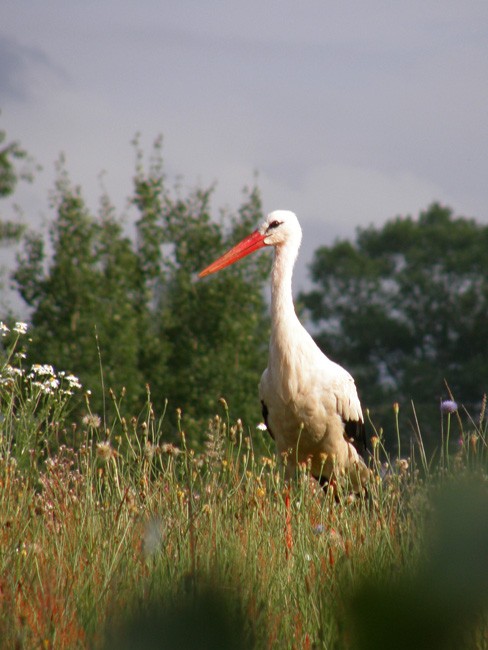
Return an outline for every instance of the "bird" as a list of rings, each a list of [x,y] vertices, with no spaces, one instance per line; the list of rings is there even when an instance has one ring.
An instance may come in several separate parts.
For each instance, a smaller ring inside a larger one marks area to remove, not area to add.
[[[354,379],[347,370],[327,357],[317,345],[310,334],[302,325],[295,311],[292,293],[292,275],[302,239],[302,230],[295,212],[287,210],[272,211],[257,229],[199,273],[200,278],[221,270],[253,252],[266,247],[274,247],[274,258],[271,273],[271,330],[268,363],[259,383],[259,394],[265,426],[275,442],[277,455],[284,459],[286,479],[291,479],[296,473],[297,466],[306,463],[311,473],[325,488],[345,475],[349,477],[353,491],[359,493],[363,491],[369,472],[362,456],[366,450],[364,418]]]

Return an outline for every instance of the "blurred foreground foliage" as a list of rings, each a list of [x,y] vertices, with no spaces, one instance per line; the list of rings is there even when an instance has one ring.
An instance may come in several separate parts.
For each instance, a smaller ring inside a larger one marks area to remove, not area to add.
[[[485,410],[476,418],[461,414],[438,435],[444,451],[438,464],[429,462],[419,441],[405,458],[389,458],[380,435],[374,444],[367,493],[355,497],[340,478],[326,494],[309,475],[306,465],[299,467],[296,481],[288,485],[273,453],[258,454],[241,421],[232,419],[227,408],[207,422],[202,445],[197,447],[185,436],[185,415],[177,420],[178,440],[167,437],[164,419],[147,394],[143,411],[128,419],[119,414],[106,421],[93,413],[74,423],[69,415],[71,403],[83,390],[75,377],[48,365],[26,366],[22,345],[30,334],[20,322],[10,329],[2,323],[1,331],[5,352],[0,368],[0,648],[52,648],[58,650],[124,648],[285,648],[365,650],[402,649],[486,649],[488,645],[488,434]],[[450,425],[459,427],[460,445],[450,454],[446,435]]]

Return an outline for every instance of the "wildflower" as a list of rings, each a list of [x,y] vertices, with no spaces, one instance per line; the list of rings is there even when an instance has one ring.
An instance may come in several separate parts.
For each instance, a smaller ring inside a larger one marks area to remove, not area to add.
[[[50,378],[43,382],[35,381],[32,382],[32,386],[39,389],[41,393],[48,394],[52,394],[59,384],[58,380],[54,378]]]
[[[383,462],[385,463],[382,463],[379,469],[379,477],[380,481],[386,479],[390,474],[390,467],[388,462]]]
[[[96,454],[99,460],[105,463],[115,457],[116,452],[113,448],[108,440],[103,442],[97,443],[96,450]]]
[[[259,423],[256,427],[257,430],[262,431],[267,431],[267,427],[265,423]]]
[[[65,378],[71,388],[77,388],[81,389],[82,387],[81,383],[80,383],[78,378],[72,374],[68,374]]]
[[[27,323],[21,322],[16,322],[14,326],[13,331],[17,333],[22,335],[27,333],[28,326]]]
[[[2,321],[0,321],[0,331],[2,336],[5,337],[9,332],[10,331],[7,325]]]
[[[456,402],[452,400],[445,400],[441,402],[440,407],[441,413],[446,414],[450,414],[454,413],[458,410],[458,406]]]
[[[407,459],[400,458],[395,461],[395,463],[396,467],[400,474],[404,474],[408,471],[409,463]]]
[[[86,414],[82,419],[82,423],[87,427],[96,429],[100,427],[101,425],[101,417],[95,414]]]
[[[59,386],[59,381],[58,379],[54,377],[50,377],[44,382],[44,386],[47,391],[56,390]]]
[[[395,414],[398,414],[399,412],[399,403],[397,402],[396,401],[393,405],[393,410]]]
[[[157,449],[157,447],[150,442],[146,440],[144,447],[144,455],[145,459],[149,462],[151,462]]]
[[[325,529],[324,525],[322,524],[318,524],[314,526],[312,530],[315,535],[320,535],[324,533]]]
[[[472,434],[469,439],[469,443],[471,451],[475,454],[477,453],[478,438],[478,434]]]
[[[170,443],[165,443],[161,445],[161,451],[171,456],[175,456],[179,454],[181,450],[177,447],[174,445]]]
[[[25,373],[24,372],[21,368],[19,368],[9,365],[8,364],[5,368],[5,372],[10,376],[15,376],[13,375],[21,376]]]
[[[54,376],[55,374],[53,366],[48,364],[33,364],[31,370],[32,376],[37,375],[43,376],[46,375]]]

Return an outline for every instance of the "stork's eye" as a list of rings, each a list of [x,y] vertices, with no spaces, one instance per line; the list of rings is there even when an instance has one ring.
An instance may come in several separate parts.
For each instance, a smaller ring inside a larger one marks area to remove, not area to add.
[[[268,230],[276,228],[280,226],[282,222],[275,220],[270,223],[268,227]]]

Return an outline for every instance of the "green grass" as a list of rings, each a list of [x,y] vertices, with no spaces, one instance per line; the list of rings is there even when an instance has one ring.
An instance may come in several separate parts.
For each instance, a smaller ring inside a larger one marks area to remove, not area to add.
[[[483,412],[475,421],[455,416],[448,424],[452,440],[454,428],[464,443],[454,452],[445,445],[437,465],[430,464],[419,443],[401,463],[389,459],[383,447],[381,431],[376,435],[368,495],[352,499],[346,484],[325,495],[303,467],[294,484],[287,485],[272,453],[256,454],[252,437],[239,422],[230,422],[225,403],[206,429],[204,450],[196,450],[184,434],[184,417],[179,420],[179,443],[169,443],[163,434],[164,414],[154,414],[149,394],[144,412],[131,420],[123,419],[119,402],[112,395],[110,422],[90,412],[87,396],[85,418],[74,427],[68,414],[72,391],[80,391],[73,379],[22,369],[22,359],[16,356],[19,336],[10,344],[0,375],[0,647],[5,648],[216,648],[403,648],[488,647],[486,618],[488,539],[486,426]]]

